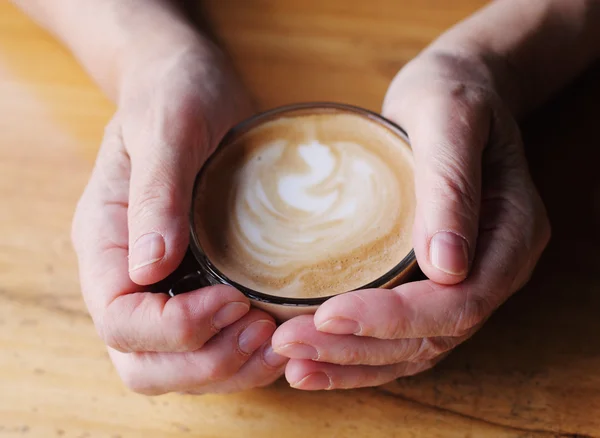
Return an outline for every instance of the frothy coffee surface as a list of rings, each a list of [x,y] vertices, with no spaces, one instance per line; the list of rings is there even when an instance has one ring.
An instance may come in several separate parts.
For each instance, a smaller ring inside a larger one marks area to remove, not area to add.
[[[194,224],[199,243],[211,262],[230,279],[253,290],[273,295],[298,298],[328,296],[359,288],[385,275],[411,251],[411,233],[415,208],[412,155],[407,143],[387,128],[364,116],[344,111],[329,112],[283,116],[251,129],[217,152],[204,169],[196,192]]]

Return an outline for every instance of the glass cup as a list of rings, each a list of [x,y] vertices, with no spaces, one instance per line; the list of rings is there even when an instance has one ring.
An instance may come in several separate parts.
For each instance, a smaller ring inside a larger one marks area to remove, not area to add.
[[[222,284],[231,286],[239,290],[249,298],[253,306],[264,310],[281,322],[302,314],[312,314],[323,303],[330,298],[339,294],[314,298],[293,298],[277,296],[250,289],[229,279],[213,265],[204,252],[196,234],[194,223],[194,216],[196,193],[202,173],[201,169],[197,176],[194,187],[193,200],[190,216],[190,248],[198,264],[197,270],[187,274],[174,283],[169,291],[169,295],[173,296],[203,287]],[[403,129],[379,115],[368,110],[344,104],[332,103],[300,103],[281,107],[258,114],[242,122],[230,130],[216,149],[225,148],[241,135],[257,126],[269,121],[283,116],[298,115],[305,113],[313,114],[326,112],[333,113],[349,113],[356,114],[374,121],[383,126],[409,144],[408,136]],[[380,288],[391,288],[406,282],[411,278],[417,267],[417,262],[412,249],[396,266],[376,280],[362,286],[357,289]],[[210,166],[210,158],[204,167]]]

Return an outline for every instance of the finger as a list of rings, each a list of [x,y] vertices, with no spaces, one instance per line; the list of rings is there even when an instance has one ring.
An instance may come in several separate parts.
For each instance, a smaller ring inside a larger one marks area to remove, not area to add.
[[[480,229],[487,242],[488,250],[496,249],[505,252],[504,257],[497,258],[500,265],[495,267],[495,272],[505,272],[512,281],[511,292],[520,289],[529,279],[551,237],[551,229],[546,210],[542,200],[532,180],[528,169],[518,125],[506,108],[496,109],[494,125],[498,127],[493,134],[494,140],[486,150],[484,161],[486,172],[484,176],[484,191],[482,201]],[[509,275],[518,267],[516,276]]]
[[[129,124],[123,136],[126,148],[132,159],[128,218],[129,232],[129,268],[131,279],[138,284],[146,285],[160,281],[173,271],[183,259],[188,243],[191,197],[195,176],[206,158],[210,148],[208,132],[202,121],[199,103],[192,99],[181,98],[174,101],[159,102],[146,110],[146,117],[138,127],[139,131],[134,132]]]
[[[523,281],[523,275],[531,272],[547,242],[548,231],[544,231],[541,238],[536,228],[547,229],[546,216],[533,211],[534,203],[505,193],[484,202],[482,210],[482,226],[472,273],[465,281],[456,285],[440,285],[428,280],[404,284],[392,290],[364,290],[336,296],[320,306],[315,315],[315,324],[320,331],[339,334],[354,334],[385,339],[391,339],[445,336],[459,337],[464,336],[484,322],[498,306],[504,302],[515,290],[515,285]],[[497,193],[505,192],[504,187],[499,187]],[[520,188],[520,192],[527,193],[528,189]]]
[[[273,337],[273,347],[277,353],[292,359],[304,359],[343,365],[386,365],[401,362],[419,362],[432,359],[448,351],[466,339],[466,336],[461,338],[445,337],[421,338],[393,340],[360,337],[352,335],[337,335],[320,332],[315,328],[312,316],[307,315],[295,318],[286,322],[277,329]]]
[[[184,353],[122,353],[115,350],[109,350],[118,372],[125,384],[133,391],[149,395],[155,395],[175,391],[185,391],[218,382],[223,382],[232,377],[272,335],[275,329],[275,324],[272,318],[264,312],[254,309],[240,320],[222,331],[197,351]]]
[[[168,295],[146,293],[129,278],[127,267],[127,208],[129,160],[122,147],[119,137],[111,126],[108,130],[89,184],[78,207],[73,227],[73,240],[78,256],[82,289],[85,300],[100,335],[109,346],[124,351],[188,351],[197,349],[217,331],[240,318],[249,310],[249,302],[244,295],[230,287],[213,287],[168,299]]]
[[[132,293],[140,290],[138,286],[131,282],[127,273],[123,274],[122,266],[127,266],[127,203],[129,188],[130,162],[121,142],[120,128],[113,119],[106,129],[93,172],[75,211],[71,234],[72,242],[78,258],[80,279],[84,299],[95,323],[100,328],[102,310],[108,300],[113,299],[111,293]],[[96,287],[102,282],[102,287]]]
[[[250,309],[249,302],[243,294],[229,286],[211,286],[195,291],[178,295],[172,298],[165,294],[141,293],[126,294],[118,297],[108,305],[104,312],[103,323],[104,340],[108,346],[123,352],[187,352],[199,349],[212,337],[221,330],[243,317]]]
[[[339,295],[322,304],[314,316],[314,324],[320,332],[342,335],[353,334],[362,337],[385,339],[423,338],[440,336],[459,337],[463,336],[480,323],[487,312],[491,312],[487,302],[472,291],[486,286],[477,283],[471,278],[458,285],[448,286],[440,285],[429,280],[409,283],[391,290],[379,289],[362,290]]]
[[[351,366],[346,366],[323,363],[306,360],[298,360],[292,359],[286,367],[285,374],[287,380],[293,388],[305,390],[321,390],[344,389],[378,386],[398,378],[417,374],[431,368],[435,364],[434,361],[416,362],[417,363],[407,362],[383,366],[367,366],[363,365]]]
[[[489,136],[491,113],[485,99],[475,90],[458,83],[451,89],[436,87],[423,91],[407,90],[402,99],[387,101],[383,111],[384,115],[398,123],[406,129],[411,140],[415,161],[415,185],[417,204],[413,234],[415,252],[421,268],[430,279],[442,284],[455,284],[465,279],[469,271],[470,261],[475,250],[478,230],[481,192],[481,167],[482,153]]]
[[[339,334],[354,334],[360,337],[370,337],[382,339],[396,339],[442,337],[462,338],[481,325],[509,294],[507,285],[498,282],[498,289],[490,291],[487,284],[494,284],[491,280],[487,281],[479,271],[459,285],[446,286],[437,284],[429,280],[404,284],[392,290],[367,290],[354,292],[333,299],[323,304],[315,316],[315,324],[321,332]],[[356,303],[361,307],[353,308],[352,303]],[[361,309],[369,308],[362,314]]]
[[[186,392],[190,394],[206,394],[239,392],[259,387],[267,386],[272,383],[284,374],[285,366],[289,359],[283,356],[276,354],[271,347],[269,340],[262,348],[253,354],[252,356],[235,375],[225,381],[207,385],[187,391]]]

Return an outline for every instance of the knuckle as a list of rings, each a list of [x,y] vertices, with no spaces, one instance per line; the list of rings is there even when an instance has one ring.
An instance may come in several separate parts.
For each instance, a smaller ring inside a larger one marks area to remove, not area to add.
[[[181,353],[182,357],[188,364],[190,369],[197,370],[194,377],[193,387],[199,387],[216,383],[220,383],[228,380],[236,373],[239,368],[239,363],[229,356],[221,358],[207,357],[198,356],[195,351]]]
[[[146,382],[139,376],[139,373],[131,372],[122,377],[123,382],[126,387],[131,391],[142,395],[151,396],[160,395],[165,392],[160,390],[153,385]]]
[[[163,335],[168,344],[178,352],[182,352],[196,350],[202,347],[204,343],[205,329],[206,309],[207,293],[195,293],[192,295],[181,295],[167,301],[162,313],[162,319]]]
[[[421,355],[424,348],[423,338],[412,338],[408,339],[401,339],[397,341],[393,344],[393,348],[392,353],[393,362],[412,362],[416,360]]]
[[[174,349],[174,352],[179,352],[193,350],[201,347],[200,339],[199,339],[196,327],[193,320],[189,318],[184,314],[180,314],[177,318],[170,318],[165,325],[169,332],[168,337],[172,340],[167,343],[172,345]]]
[[[366,356],[362,350],[353,346],[345,346],[340,349],[339,356],[339,364],[361,364],[365,362]],[[370,362],[376,359],[372,357],[368,359]]]
[[[417,355],[420,350],[421,341],[417,339],[401,339],[397,341],[393,347],[393,353],[392,357],[394,362],[409,361],[416,355]]]
[[[479,84],[467,81],[453,80],[445,80],[440,85],[431,91],[431,97],[435,102],[448,110],[455,132],[462,135],[455,139],[474,138],[473,134],[478,133],[480,127],[477,122],[492,120],[493,109],[497,107],[497,103],[494,94],[487,88]],[[477,138],[480,140],[486,140],[488,135],[484,138]],[[485,131],[478,135],[487,134]],[[460,144],[461,140],[455,143]]]
[[[392,314],[378,320],[376,324],[377,329],[363,326],[363,330],[361,332],[361,336],[372,336],[384,339],[399,339],[405,337],[408,332],[410,332],[410,318],[396,317],[392,312]],[[388,307],[396,311],[399,309],[406,309],[410,307],[410,303],[406,299],[401,290],[393,289],[392,288],[390,297],[391,301]]]
[[[140,342],[132,342],[130,335],[130,322],[135,311],[139,309],[139,305],[125,305],[119,298],[109,303],[96,322],[96,326],[102,339],[107,346],[121,352],[141,351],[143,347]]]
[[[489,300],[477,295],[467,295],[464,300],[457,317],[455,318],[451,336],[456,337],[462,337],[467,335],[471,331],[482,323],[486,319],[492,308]]]
[[[125,341],[124,333],[120,330],[113,324],[108,324],[103,320],[96,323],[96,327],[102,341],[109,347],[115,350],[122,352],[128,352],[131,350]]]
[[[179,197],[176,190],[172,188],[168,178],[155,173],[153,177],[152,181],[144,183],[141,187],[136,190],[136,193],[130,205],[130,210],[133,217],[140,219],[157,215],[170,214],[176,214],[179,203]]]
[[[399,339],[403,337],[409,330],[409,322],[407,321],[392,320],[387,322],[387,324],[383,327],[382,338],[385,339]]]
[[[437,98],[439,107],[444,108],[448,115],[445,127],[445,136],[452,150],[460,152],[464,155],[473,155],[473,152],[482,153],[488,142],[490,125],[493,115],[497,106],[488,90],[478,86],[471,85],[461,82],[451,82]]]
[[[201,379],[206,383],[215,383],[222,382],[229,379],[235,372],[232,362],[205,361],[207,363],[203,363],[201,367],[202,373],[203,378]]]
[[[478,117],[482,110],[489,110],[491,106],[491,99],[490,92],[483,87],[462,81],[450,82],[446,92],[448,97],[457,104],[455,109],[461,121],[466,124],[470,122],[473,117]]]
[[[444,199],[447,204],[455,206],[454,209],[467,217],[476,217],[479,207],[480,202],[479,191],[476,186],[476,178],[465,173],[465,165],[458,157],[450,157],[446,155],[442,155],[437,158],[435,163],[436,173],[441,177],[433,187],[432,190],[435,195],[432,199],[431,203],[437,203],[437,200]]]
[[[151,396],[164,394],[166,391],[161,388],[146,376],[141,367],[136,366],[136,362],[133,360],[129,360],[125,366],[117,370],[122,381],[127,388],[133,392],[144,395]]]
[[[463,82],[469,84],[489,84],[489,76],[488,69],[480,58],[457,53],[456,51],[450,51],[439,49],[425,51],[421,56],[425,56],[428,61],[433,64],[433,70],[439,75],[441,71],[441,77],[459,77],[463,78]]]

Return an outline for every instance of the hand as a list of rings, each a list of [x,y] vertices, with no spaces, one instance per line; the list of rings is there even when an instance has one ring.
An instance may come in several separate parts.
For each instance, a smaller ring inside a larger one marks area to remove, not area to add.
[[[290,320],[278,328],[273,338],[273,347],[277,353],[291,358],[286,368],[286,377],[293,387],[307,390],[349,388],[380,385],[399,377],[418,373],[431,367],[452,349],[472,335],[500,304],[527,282],[550,236],[550,228],[544,207],[530,177],[517,124],[495,89],[495,73],[473,54],[428,51],[406,66],[391,84],[385,100],[383,114],[407,130],[414,151],[417,207],[413,235],[415,252],[420,266],[430,280],[405,284],[392,290],[366,290],[339,295],[324,303],[313,317],[305,316]]]
[[[122,82],[118,110],[107,128],[93,174],[77,208],[72,235],[79,261],[82,290],[91,315],[120,376],[132,390],[147,394],[158,394],[173,391],[198,393],[235,391],[268,384],[281,375],[286,359],[274,353],[270,347],[270,338],[276,327],[273,319],[264,312],[250,308],[249,300],[235,289],[225,286],[209,287],[169,299],[168,295],[150,293],[145,286],[163,279],[175,269],[182,260],[188,244],[190,200],[195,175],[227,129],[247,114],[250,106],[240,85],[216,51],[180,45],[176,52],[153,53],[129,71]]]

